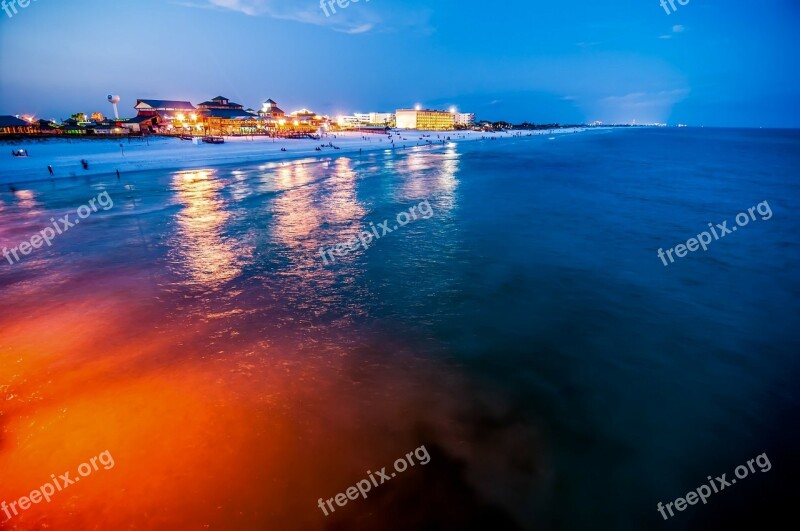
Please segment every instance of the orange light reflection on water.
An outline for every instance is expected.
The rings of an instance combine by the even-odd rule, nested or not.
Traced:
[[[298,358],[293,347],[276,340],[230,348],[224,357],[212,359],[197,346],[211,333],[206,322],[165,324],[140,283],[119,281],[112,289],[74,296],[68,301],[28,307],[0,321],[1,433],[0,445],[0,500],[14,501],[68,470],[74,478],[78,466],[108,449],[115,461],[114,469],[98,471],[52,497],[52,502],[35,505],[0,526],[7,529],[201,529],[205,526],[222,529],[323,529],[326,519],[315,507],[317,498],[334,494],[363,475],[365,470],[422,444],[411,437],[416,419],[401,420],[426,385],[408,371],[379,369],[381,360],[371,359],[363,366],[337,347],[321,345],[318,356]],[[398,427],[394,434],[377,427],[390,422]],[[448,401],[444,396],[434,399],[440,406]]]

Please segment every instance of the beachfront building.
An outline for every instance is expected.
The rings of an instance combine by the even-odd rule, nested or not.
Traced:
[[[73,118],[69,118],[71,119],[64,120],[60,126],[60,128],[63,134],[72,135],[83,135],[87,134],[87,130],[85,126],[78,120]]]
[[[54,121],[43,119],[41,119],[36,122],[40,133],[44,134],[53,135],[58,135],[62,133],[62,132],[58,125]]]
[[[369,115],[369,125],[378,126],[384,125],[387,126],[391,126],[395,124],[396,118],[394,113],[382,113],[371,112]]]
[[[198,104],[196,113],[198,117],[197,124],[189,123],[189,130],[202,130],[204,134],[214,136],[223,136],[228,135],[233,136],[254,134],[263,129],[263,125],[256,114],[246,111],[242,105],[234,103],[221,95],[208,101]]]
[[[336,124],[343,129],[353,129],[374,126],[392,127],[395,123],[395,113],[381,113],[371,112],[369,113],[355,113],[352,115],[337,116]]]
[[[154,118],[155,120],[151,122],[156,132],[175,134],[187,129],[191,129],[191,124],[197,121],[196,109],[189,101],[169,100],[161,100],[137,99],[137,104],[133,107],[138,111],[137,117],[145,117]]]
[[[133,118],[119,120],[117,121],[121,127],[125,128],[127,133],[136,135],[153,133],[157,127],[158,123],[158,119],[156,117],[148,116],[138,116]]]
[[[389,126],[395,122],[395,115],[392,113],[383,113],[371,112],[369,113],[355,113],[354,116],[362,126]]]
[[[359,119],[357,115],[342,115],[337,117],[336,123],[340,129],[353,129],[361,126],[362,124],[361,120]]]
[[[396,127],[402,129],[433,130],[433,131],[446,130],[453,130],[455,125],[455,114],[450,112],[434,110],[401,109],[396,111]]]
[[[262,104],[262,108],[258,112],[258,114],[261,118],[268,126],[273,127],[280,125],[282,120],[284,125],[286,118],[285,113],[273,99],[268,99]]]
[[[87,131],[93,134],[103,136],[118,136],[126,134],[127,130],[122,127],[117,123],[111,122],[109,123],[107,122],[94,125],[87,128]]]
[[[356,122],[360,125],[369,125],[370,116],[369,113],[354,113],[353,117],[355,118]]]
[[[475,124],[475,113],[455,113],[455,125],[463,127],[473,127]]]
[[[319,115],[308,109],[304,108],[293,112],[287,117],[287,126],[295,132],[306,133],[316,132],[323,127],[327,127],[328,122],[327,118]]]
[[[34,124],[28,121],[20,119],[14,116],[5,115],[7,116],[0,116],[0,134],[32,134],[38,132],[38,127]]]

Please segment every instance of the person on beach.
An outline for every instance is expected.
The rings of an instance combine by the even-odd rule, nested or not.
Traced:
[[[47,166],[48,170],[50,176],[54,176],[54,171],[51,165],[49,165]]]
[[[116,175],[119,182],[120,179],[120,173],[118,169],[116,171]]]

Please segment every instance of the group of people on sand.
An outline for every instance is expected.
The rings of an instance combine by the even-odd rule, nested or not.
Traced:
[[[80,160],[81,164],[84,170],[88,170],[89,168],[89,164],[87,160],[83,159]],[[48,165],[47,167],[49,174],[51,177],[55,175],[52,165]],[[120,172],[117,168],[115,171],[117,179],[118,180],[120,180],[121,174],[120,176]]]
[[[29,157],[28,149],[21,149],[17,150],[12,150],[12,156],[17,157]],[[85,159],[81,159],[80,163],[84,170],[89,170],[89,162]],[[47,169],[50,176],[56,176],[52,165],[48,165]],[[116,170],[116,174],[118,181],[120,178],[120,174],[119,170]]]
[[[84,170],[88,170],[89,168],[89,164],[87,160],[83,159],[82,158],[80,162]],[[47,168],[50,176],[54,176],[55,174],[52,165],[48,165]]]

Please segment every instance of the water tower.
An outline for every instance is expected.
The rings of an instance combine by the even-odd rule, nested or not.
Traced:
[[[120,96],[118,95],[114,95],[110,94],[108,95],[107,96],[107,100],[112,104],[114,109],[115,119],[119,120],[119,117],[117,105],[121,100]]]

